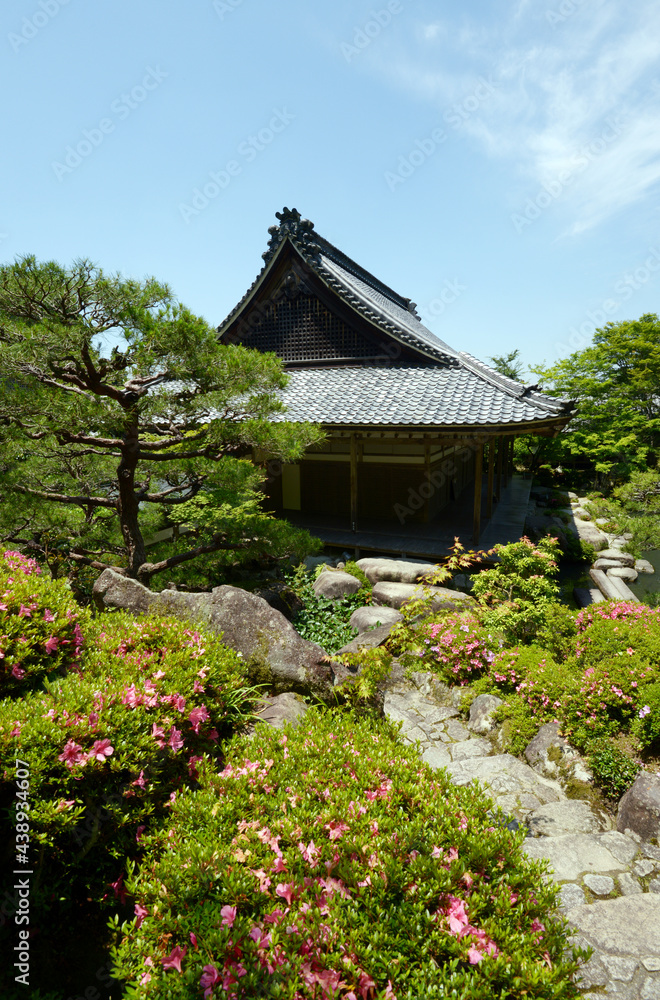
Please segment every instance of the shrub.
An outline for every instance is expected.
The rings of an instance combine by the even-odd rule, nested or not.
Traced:
[[[638,688],[637,715],[632,728],[639,741],[642,748],[647,749],[660,740],[660,683],[654,683]]]
[[[417,669],[423,666],[432,670],[448,683],[465,685],[488,669],[502,643],[502,639],[484,629],[478,616],[472,612],[446,613],[440,620],[422,623],[416,631],[417,650],[416,654],[420,661],[415,664]]]
[[[0,551],[0,698],[24,693],[40,685],[44,679],[77,666],[83,640],[81,625],[88,621],[89,615],[77,606],[66,581],[54,581],[43,575],[35,560],[22,556],[18,551]]]
[[[566,929],[552,914],[557,890],[544,882],[542,866],[524,857],[521,837],[493,820],[490,804],[475,787],[455,788],[443,772],[433,774],[413,749],[399,745],[386,725],[375,727],[346,714],[312,711],[298,730],[260,731],[258,739],[234,741],[222,772],[205,769],[199,793],[182,792],[173,805],[169,827],[149,836],[145,860],[126,884],[135,899],[135,919],[119,928],[115,974],[129,981],[126,997],[213,998],[368,998],[372,1000],[430,1000],[451,995],[485,1000],[495,996],[578,997],[570,976],[576,971],[576,951],[566,950]]]
[[[660,609],[652,609],[643,603],[623,602],[603,602],[582,610],[577,617],[578,639],[576,649],[582,663],[586,665],[595,664],[604,658],[619,655],[631,655],[630,650],[649,664],[655,674],[660,660]],[[648,679],[660,679],[659,675]]]
[[[293,617],[293,625],[302,637],[323,647],[327,652],[332,654],[348,643],[356,636],[357,632],[349,623],[350,616],[357,608],[371,602],[371,584],[363,585],[357,593],[336,600],[315,596],[312,576],[302,565],[285,578],[305,607]]]
[[[36,874],[32,897],[34,923],[43,921],[49,898],[88,899],[98,903],[114,882],[114,893],[119,896],[124,859],[139,854],[142,834],[162,818],[180,789],[194,784],[198,763],[206,756],[217,760],[221,755],[221,740],[245,719],[252,697],[243,684],[241,659],[214,637],[183,628],[180,620],[147,618],[136,620],[125,614],[105,614],[85,630],[88,644],[81,672],[49,683],[46,691],[0,704],[0,756],[5,763],[17,759],[26,762],[30,775],[30,839]],[[6,763],[0,786],[1,801],[9,803],[13,800],[13,773]]]
[[[604,738],[593,742],[588,758],[588,761],[596,782],[607,797],[613,800],[618,800],[628,789],[633,783],[640,769],[639,764],[632,759],[609,740]]]
[[[482,621],[486,627],[503,632],[511,642],[535,641],[536,634],[545,624],[546,609],[555,602],[559,591],[557,584],[551,579],[558,571],[557,561],[559,545],[556,539],[548,537],[540,539],[536,544],[523,537],[520,541],[506,545],[496,545],[494,551],[499,555],[499,563],[493,568],[481,571],[474,579],[472,593],[483,606]]]

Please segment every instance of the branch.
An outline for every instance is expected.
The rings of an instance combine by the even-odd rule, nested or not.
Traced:
[[[54,502],[85,507],[93,506],[111,509],[116,511],[116,502],[104,498],[96,497],[72,496],[65,495],[42,490],[37,490],[22,486],[14,486],[13,489],[18,492]]]
[[[203,479],[197,483],[191,483],[184,486],[176,486],[157,494],[151,494],[143,493],[139,495],[140,501],[156,503],[161,503],[165,505],[176,505],[184,503],[196,496],[203,484]],[[175,497],[169,495],[185,489],[190,490],[185,496]]]
[[[229,550],[248,549],[250,540],[240,543],[227,541],[225,536],[216,535],[213,542],[199,546],[186,552],[168,558],[157,563],[145,563],[140,566],[138,572],[138,580],[147,579],[158,573],[195,558],[200,555],[223,550]]]

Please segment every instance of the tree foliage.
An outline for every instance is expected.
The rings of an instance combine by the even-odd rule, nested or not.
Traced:
[[[588,464],[606,485],[627,478],[631,472],[655,464],[660,446],[660,320],[656,314],[646,314],[633,321],[610,322],[595,331],[592,345],[571,355],[552,366],[538,366],[532,370],[542,378],[546,389],[555,395],[572,397],[578,401],[578,414],[558,440],[555,461],[576,459]]]
[[[287,381],[277,357],[218,342],[214,329],[176,301],[168,287],[151,278],[141,282],[105,274],[88,261],[77,261],[69,268],[27,257],[0,268],[0,431],[3,447],[0,488],[3,511],[0,538],[13,544],[35,546],[55,565],[58,552],[76,563],[100,569],[115,562],[146,583],[153,575],[206,553],[219,551],[276,556],[306,545],[301,533],[283,526],[259,508],[261,474],[248,459],[255,448],[265,455],[292,461],[321,436],[317,427],[283,422],[279,392]],[[171,522],[192,524],[191,544],[153,563],[147,557],[144,538]]]
[[[524,370],[523,364],[519,357],[519,349],[515,349],[507,354],[500,356],[495,356],[488,358],[492,363],[493,367],[497,372],[517,381],[520,381]]]

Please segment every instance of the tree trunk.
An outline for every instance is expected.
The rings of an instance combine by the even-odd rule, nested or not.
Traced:
[[[125,433],[121,450],[122,457],[117,472],[119,494],[117,508],[128,561],[127,575],[137,580],[139,568],[146,562],[146,552],[143,538],[139,525],[139,505],[135,489],[135,475],[138,459],[139,436],[137,415],[135,411],[131,416],[131,422]]]

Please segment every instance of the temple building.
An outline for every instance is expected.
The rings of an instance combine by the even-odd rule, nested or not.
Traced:
[[[286,207],[277,217],[280,223],[272,228],[261,273],[218,329],[222,341],[278,354],[291,381],[283,393],[287,420],[318,422],[328,434],[324,443],[309,450],[299,464],[272,469],[267,488],[271,510],[311,529],[329,541],[363,535],[398,536],[390,548],[400,551],[406,531],[433,537],[435,525],[453,532],[452,519],[464,526],[468,517],[471,540],[477,543],[513,471],[513,442],[519,435],[557,435],[575,411],[573,402],[555,399],[504,376],[464,352],[452,348],[423,326],[413,301],[398,294],[317,233],[312,223]],[[362,537],[362,548],[389,548],[383,544],[369,544]]]

